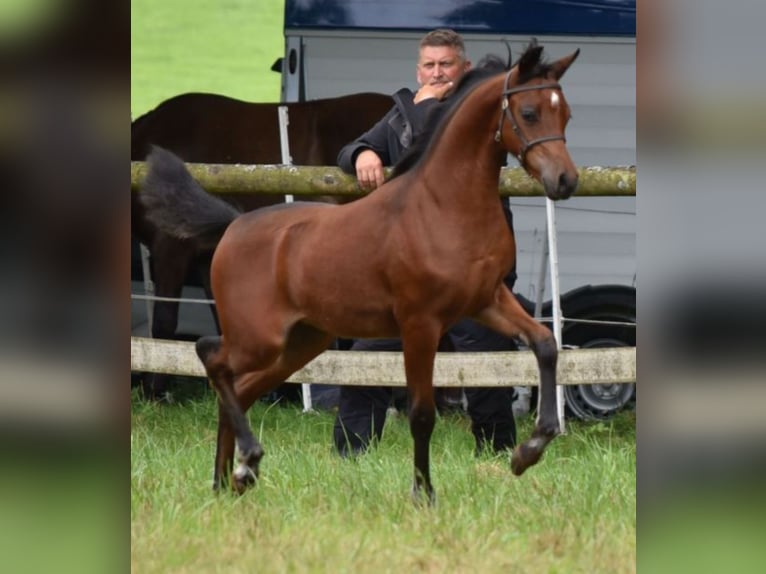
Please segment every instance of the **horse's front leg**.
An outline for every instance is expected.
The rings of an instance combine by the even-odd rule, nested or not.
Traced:
[[[511,461],[511,467],[514,475],[520,475],[529,467],[538,462],[547,446],[560,432],[557,415],[556,394],[556,371],[558,350],[555,339],[550,330],[529,316],[505,285],[501,285],[492,305],[484,310],[474,318],[492,329],[510,337],[520,336],[530,348],[536,357],[540,374],[540,400],[537,419],[532,435],[528,440],[518,445],[514,450]]]
[[[531,330],[528,336],[522,335],[533,352],[537,360],[540,374],[539,407],[534,429],[531,437],[526,441],[518,445],[514,450],[511,462],[511,467],[514,474],[519,476],[529,467],[538,462],[547,446],[560,432],[557,414],[556,379],[556,370],[558,350],[555,339],[549,329],[538,323],[535,329]]]
[[[406,379],[411,402],[409,417],[410,428],[414,443],[414,480],[412,494],[415,503],[420,502],[424,492],[429,504],[435,504],[435,495],[430,478],[429,461],[430,441],[435,422],[435,404],[433,386],[433,371],[436,352],[439,343],[440,327],[427,321],[417,322],[410,321],[402,330],[402,339]]]

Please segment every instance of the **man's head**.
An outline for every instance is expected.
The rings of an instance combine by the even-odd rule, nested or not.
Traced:
[[[470,62],[466,59],[464,43],[462,37],[454,31],[447,29],[438,29],[426,34],[420,42],[419,57],[417,67],[417,80],[419,85],[442,84],[452,81],[457,82],[470,68]]]

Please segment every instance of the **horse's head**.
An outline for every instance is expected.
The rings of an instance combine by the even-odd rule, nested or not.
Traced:
[[[533,41],[520,58],[516,66],[506,75],[501,105],[502,109],[495,138],[503,144],[507,151],[515,155],[528,173],[543,184],[547,196],[552,199],[566,199],[575,191],[578,181],[578,173],[565,144],[565,128],[570,116],[570,110],[558,81],[578,55],[579,50],[551,64],[541,61],[542,48]]]

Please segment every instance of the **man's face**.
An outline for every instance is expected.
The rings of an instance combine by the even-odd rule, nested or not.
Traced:
[[[420,54],[417,66],[417,80],[419,85],[442,84],[452,81],[457,82],[470,67],[470,62],[460,59],[458,50],[452,47],[444,46],[425,46],[420,49]]]

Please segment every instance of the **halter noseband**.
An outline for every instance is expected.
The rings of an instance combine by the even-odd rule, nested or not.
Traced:
[[[509,88],[508,83],[510,79],[511,72],[509,70],[504,83],[505,88],[502,93],[501,108],[501,112],[495,137],[495,141],[500,142],[502,139],[502,128],[504,119],[507,115],[510,124],[521,144],[521,149],[517,156],[521,164],[524,164],[526,154],[529,149],[538,144],[549,141],[561,140],[566,141],[565,135],[545,136],[529,141],[525,138],[520,129],[510,108],[509,97],[513,94],[526,91],[548,89],[554,89],[561,90],[561,86],[557,83],[553,83],[528,86],[520,86]]]

